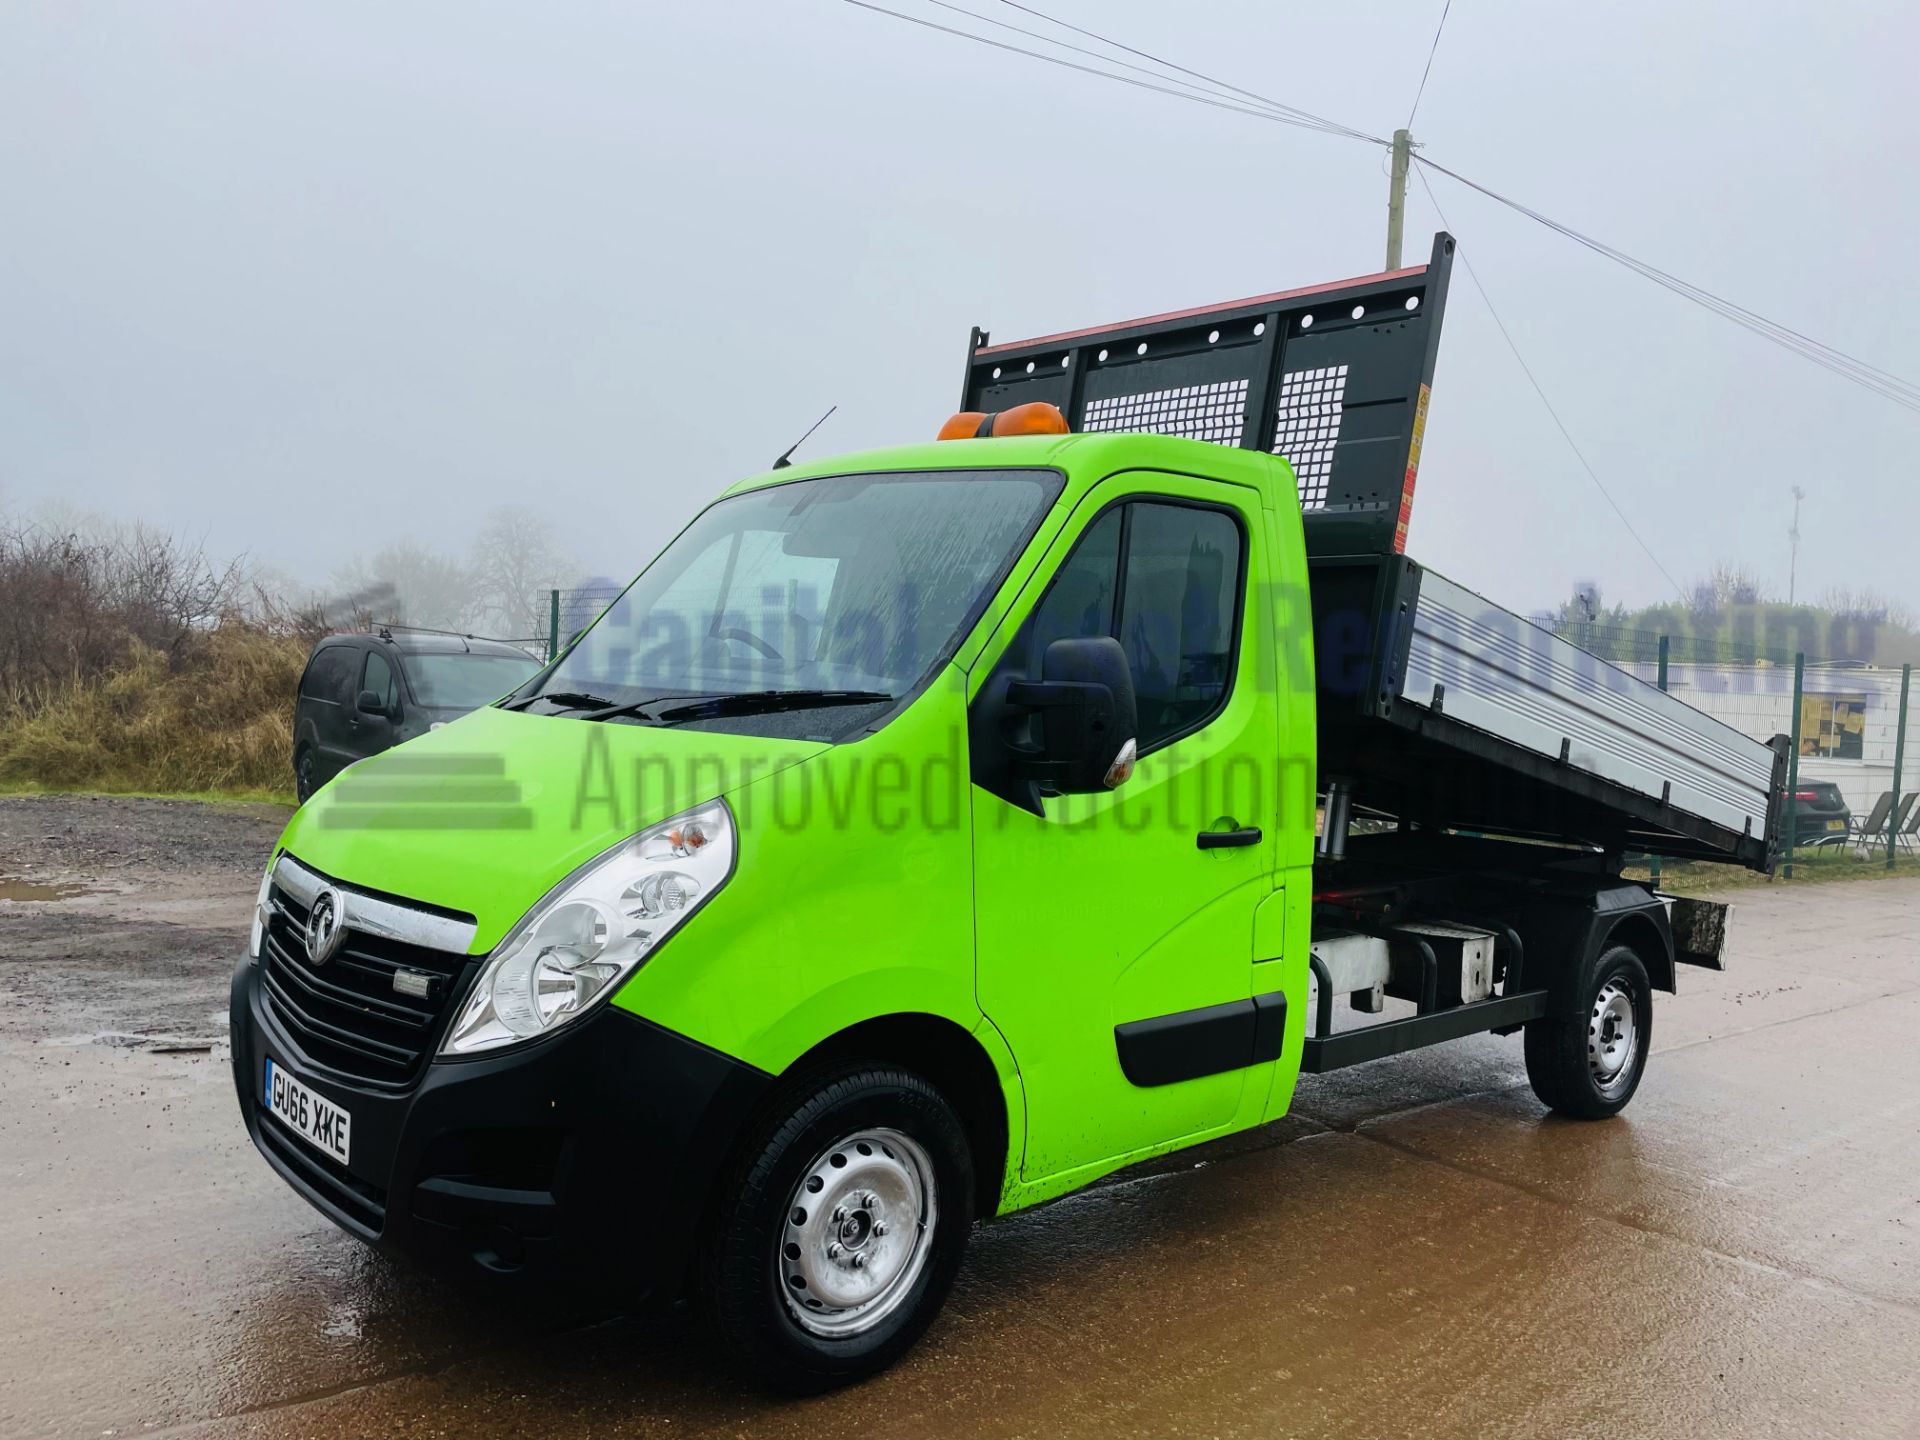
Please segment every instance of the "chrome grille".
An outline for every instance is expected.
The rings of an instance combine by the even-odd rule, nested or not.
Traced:
[[[379,1087],[405,1088],[416,1080],[441,1037],[450,1011],[478,962],[464,952],[399,937],[414,932],[444,942],[472,936],[472,922],[440,912],[419,911],[342,886],[336,887],[348,902],[347,930],[338,950],[319,966],[311,962],[305,934],[313,897],[331,881],[284,857],[277,865],[271,890],[271,914],[262,946],[261,981],[267,1005],[312,1066]],[[403,970],[424,978],[412,987],[428,990],[424,996],[396,991],[393,977]]]

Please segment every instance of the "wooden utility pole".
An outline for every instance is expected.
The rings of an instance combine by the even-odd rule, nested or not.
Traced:
[[[1385,270],[1391,271],[1401,268],[1402,258],[1405,200],[1412,144],[1410,130],[1402,128],[1395,131],[1393,139]]]

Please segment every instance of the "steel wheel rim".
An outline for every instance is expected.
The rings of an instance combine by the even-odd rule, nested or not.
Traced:
[[[776,1252],[777,1279],[791,1315],[804,1330],[825,1338],[849,1338],[873,1329],[903,1304],[925,1268],[937,1215],[932,1162],[923,1147],[900,1131],[882,1128],[857,1132],[824,1149],[806,1169],[788,1201]]]
[[[1596,997],[1589,1017],[1588,1038],[1588,1056],[1590,1071],[1603,1093],[1615,1093],[1630,1080],[1637,1051],[1638,1026],[1632,989],[1619,979],[1607,981]]]

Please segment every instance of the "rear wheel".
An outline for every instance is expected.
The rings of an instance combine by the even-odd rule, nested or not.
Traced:
[[[824,1074],[794,1087],[747,1146],[722,1190],[699,1297],[708,1320],[760,1380],[785,1391],[820,1391],[856,1381],[887,1367],[910,1347],[938,1312],[958,1267],[972,1219],[973,1174],[963,1126],[943,1097],[922,1078],[888,1067],[857,1067]]]
[[[1595,1119],[1615,1115],[1630,1101],[1640,1081],[1651,1040],[1651,988],[1644,964],[1632,949],[1619,945],[1603,953],[1589,971],[1581,1015],[1569,1017],[1550,1016],[1528,1022],[1525,1032],[1525,1056],[1529,1080],[1537,1097],[1553,1110],[1569,1117]]]

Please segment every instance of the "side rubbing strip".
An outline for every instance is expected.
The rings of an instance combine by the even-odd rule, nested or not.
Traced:
[[[1256,1014],[1256,1023],[1252,1064],[1268,1063],[1279,1059],[1283,1052],[1287,1003],[1285,993],[1277,991],[1253,997]]]
[[[1147,1087],[1176,1083],[1276,1060],[1284,1046],[1285,994],[1275,993],[1127,1023],[1115,1027],[1116,1050],[1123,1073],[1133,1085]]]

